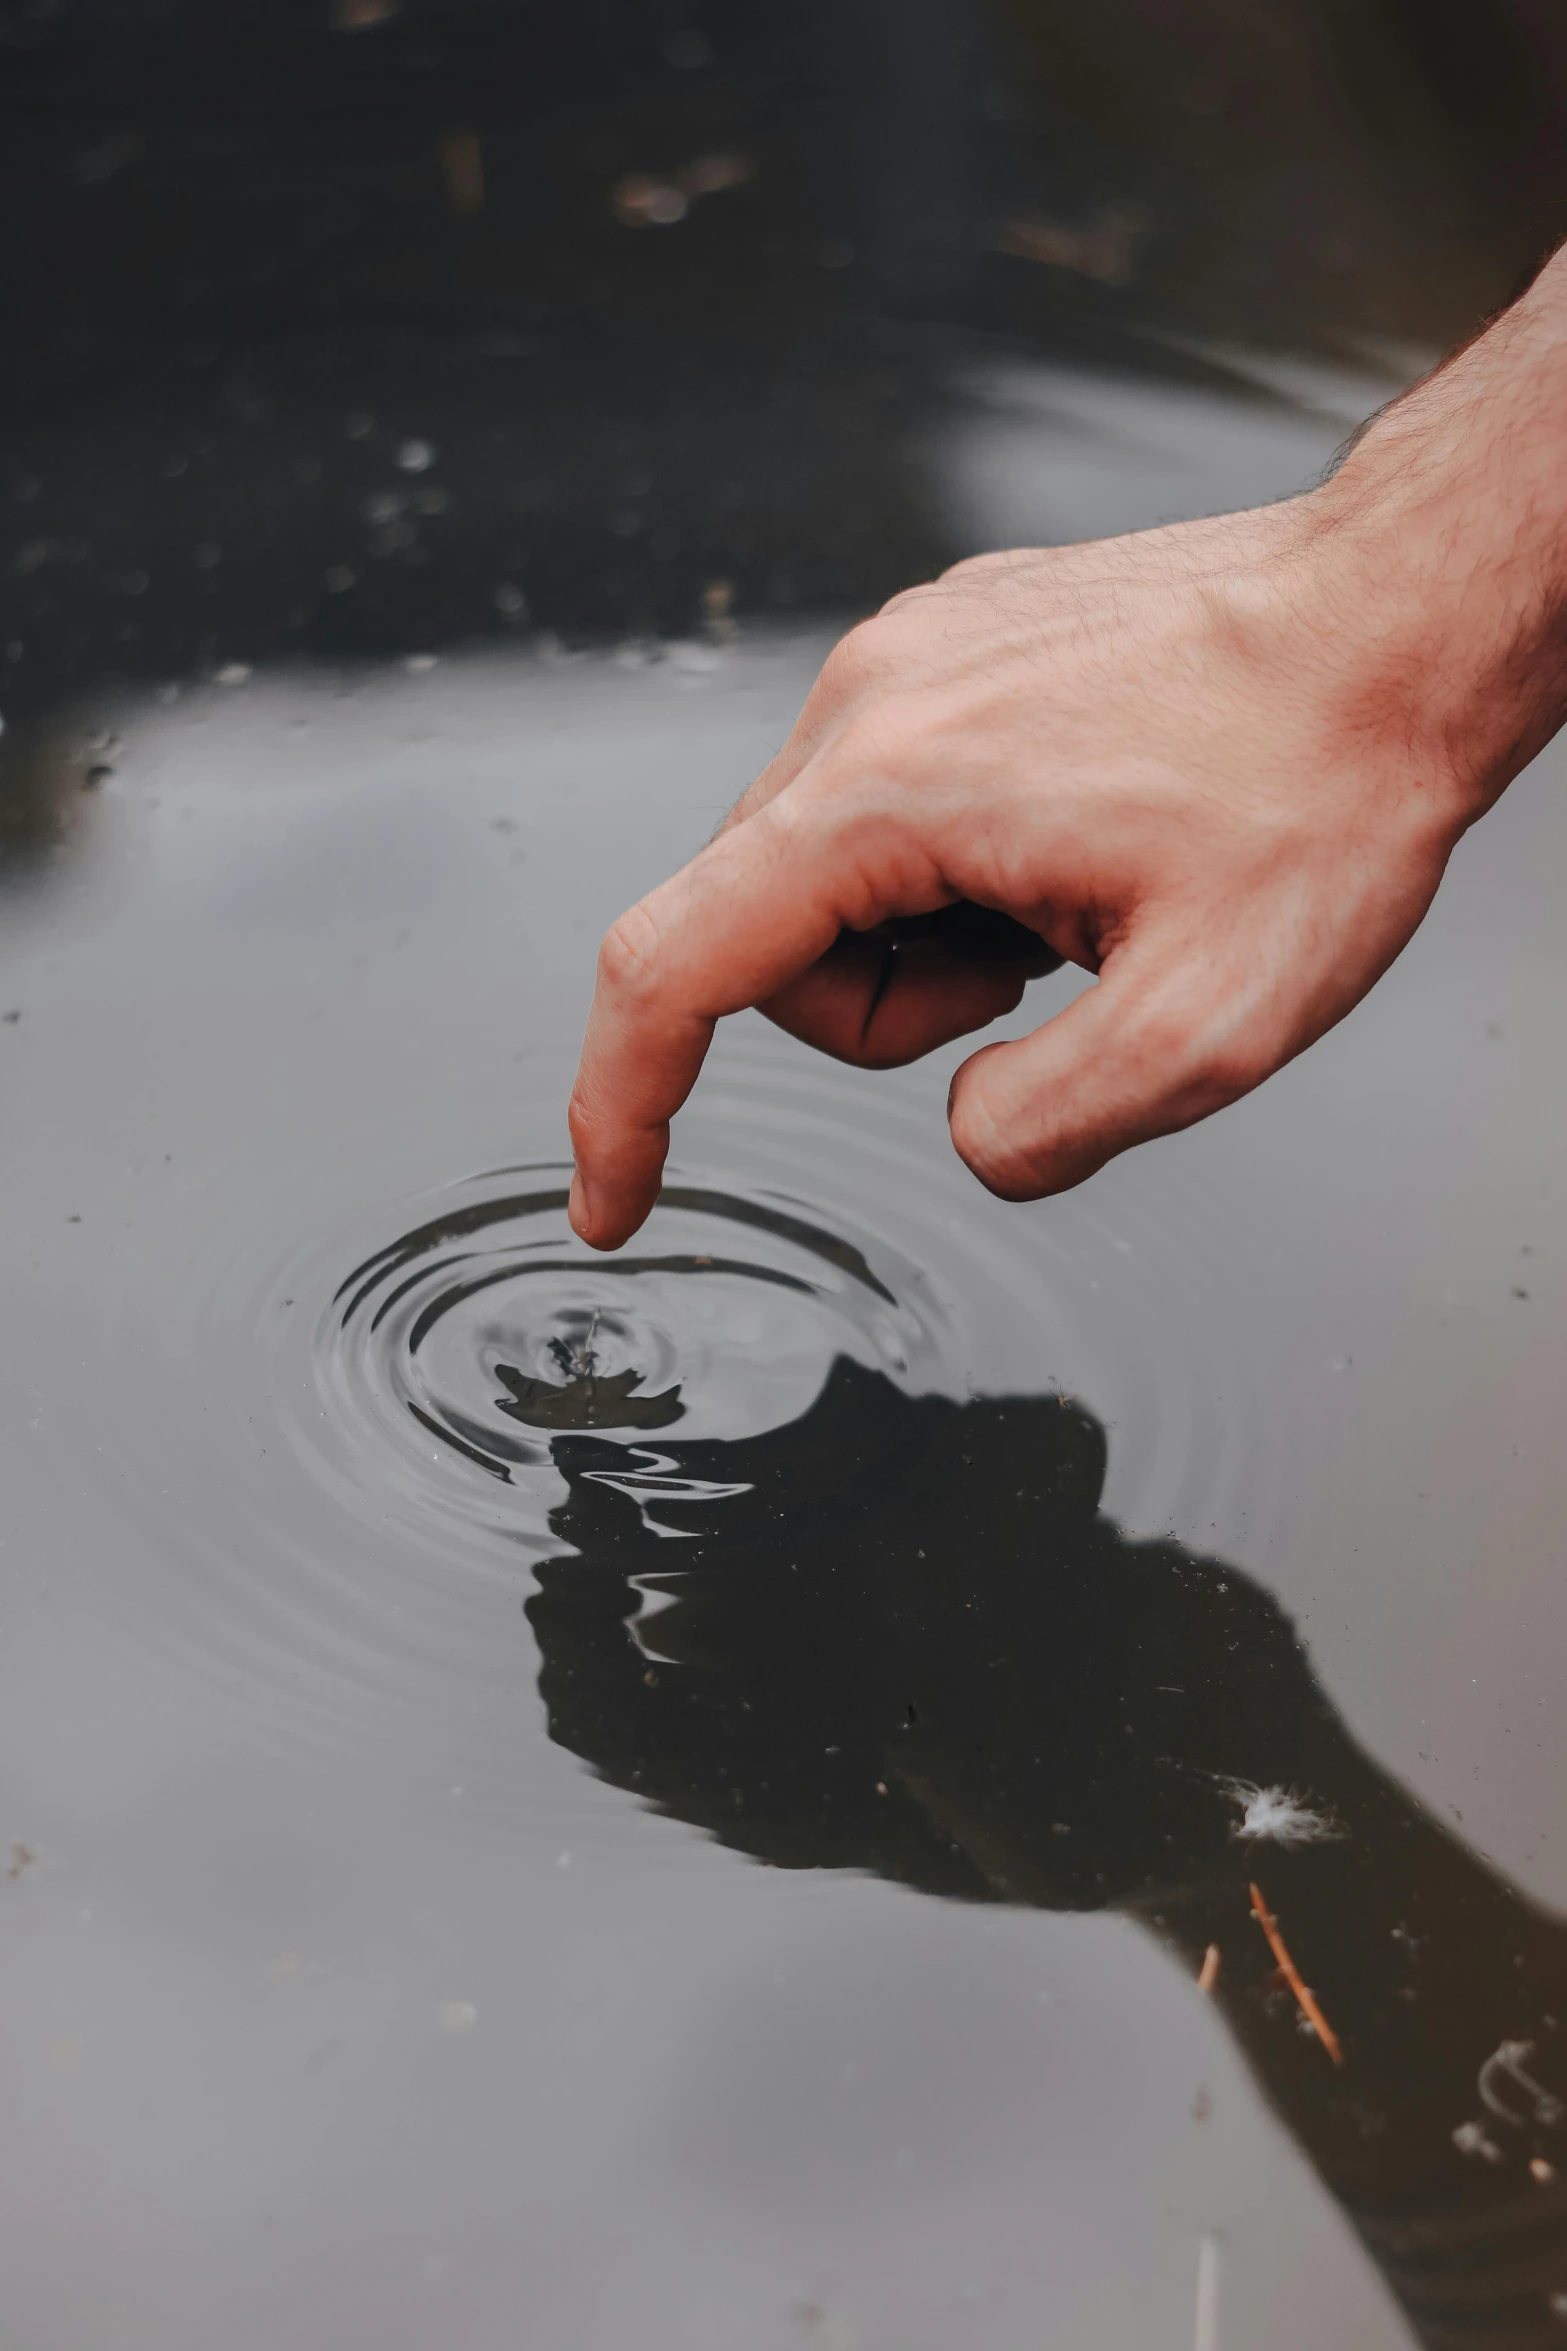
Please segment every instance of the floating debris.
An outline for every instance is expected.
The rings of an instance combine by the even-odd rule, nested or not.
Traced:
[[[1115,207],[1103,213],[1093,225],[1078,226],[1042,218],[1018,217],[1004,221],[995,239],[995,249],[1017,258],[1065,270],[1115,287],[1128,283],[1134,274],[1136,247],[1147,226],[1146,217],[1131,208]]]
[[[1505,2040],[1479,2070],[1478,2089],[1483,2104],[1493,2115],[1521,2129],[1531,2122],[1546,2129],[1557,2126],[1567,2117],[1567,2109],[1556,2095],[1540,2086],[1524,2069],[1536,2050],[1533,2042]],[[1498,2077],[1503,2077],[1530,2102],[1531,2112],[1521,2114],[1498,2092]]]
[[[1331,1815],[1312,1806],[1305,1793],[1280,1785],[1264,1786],[1233,1778],[1220,1783],[1230,1798],[1242,1807],[1242,1817],[1233,1832],[1238,1838],[1294,1845],[1335,1840],[1345,1833]]]
[[[1342,2067],[1344,2060],[1341,2044],[1326,2019],[1310,1987],[1306,1985],[1287,1948],[1276,1920],[1268,1908],[1259,1887],[1253,1882],[1249,1887],[1253,1915],[1261,1925],[1280,1970],[1294,1995],[1301,2011],[1336,2067]]]
[[[1197,1981],[1198,1990],[1210,1995],[1214,1991],[1220,1975],[1221,1959],[1220,1946],[1211,1942],[1207,1947]]]
[[[686,217],[694,201],[741,186],[756,175],[755,159],[738,151],[704,155],[667,177],[638,171],[621,177],[610,191],[610,206],[616,217],[627,227],[642,228],[675,225]]]
[[[689,200],[677,184],[644,174],[631,174],[621,179],[611,192],[611,206],[617,218],[625,225],[638,228],[673,225],[684,219],[689,209]]]
[[[723,192],[741,186],[755,176],[756,167],[752,157],[736,152],[711,153],[697,159],[679,175],[678,184],[689,197],[694,198]]]

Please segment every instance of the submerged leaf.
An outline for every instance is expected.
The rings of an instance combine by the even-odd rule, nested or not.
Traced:
[[[605,1377],[587,1370],[560,1387],[500,1364],[495,1374],[510,1395],[498,1401],[499,1410],[527,1425],[547,1429],[637,1428],[658,1430],[677,1422],[685,1413],[678,1386],[648,1397],[635,1394],[642,1376],[632,1369]]]

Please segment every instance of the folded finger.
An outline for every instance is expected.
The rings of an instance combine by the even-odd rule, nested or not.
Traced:
[[[1072,1187],[1130,1146],[1192,1124],[1252,1089],[1294,1050],[1242,971],[1216,967],[1198,954],[1171,947],[1163,956],[1147,944],[1112,960],[1099,982],[1030,1036],[980,1049],[956,1074],[948,1104],[953,1140],[962,1158],[989,1188],[1008,1199],[1036,1198]]]
[[[972,1033],[1015,1009],[1031,976],[1020,961],[978,960],[938,939],[899,940],[880,934],[851,934],[840,940],[823,959],[758,1007],[778,1026],[821,1051],[863,1068],[884,1069],[903,1065],[960,1036]]]

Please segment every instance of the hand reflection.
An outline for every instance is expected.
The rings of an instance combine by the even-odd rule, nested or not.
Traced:
[[[743,1443],[659,1443],[658,1453],[579,1435],[555,1442],[570,1493],[551,1523],[576,1554],[547,1561],[527,1610],[540,1644],[551,1735],[615,1784],[774,1866],[859,1866],[932,1894],[1056,1909],[1120,1908],[1138,1919],[1212,1991],[1265,2090],[1367,2242],[1422,2344],[1506,2351],[1567,2341],[1567,1933],[1447,1832],[1358,1748],[1316,1683],[1300,1640],[1278,1606],[1240,1571],[1165,1543],[1129,1543],[1100,1512],[1104,1432],[1081,1407],[1058,1398],[910,1399],[879,1375],[840,1360],[814,1407],[795,1424]],[[1251,1904],[1254,1884],[1334,2039],[1314,2034]],[[689,1538],[673,1543],[648,1528],[645,1512]]]

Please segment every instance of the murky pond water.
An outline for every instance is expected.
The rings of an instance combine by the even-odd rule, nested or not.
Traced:
[[[1564,43],[1548,8],[833,0],[0,1],[0,202],[18,223],[0,290],[0,2339],[7,2351],[1250,2351],[1539,2351],[1567,2340],[1567,1446],[1565,758],[1552,752],[1465,847],[1423,934],[1358,1016],[1252,1100],[1046,1204],[1001,1206],[954,1159],[941,1113],[959,1048],[888,1077],[829,1066],[752,1018],[728,1024],[678,1131],[666,1197],[627,1251],[593,1257],[565,1224],[565,1104],[603,926],[703,838],[780,742],[840,626],[963,552],[1118,531],[1281,495],[1506,288],[1559,215]],[[1014,1029],[1082,983],[1066,971],[1032,987]]]
[[[1567,1906],[1562,1242],[1560,761],[1547,761],[1465,850],[1429,927],[1366,1011],[1253,1102],[1050,1203],[1009,1209],[981,1194],[949,1152],[940,1111],[953,1054],[888,1078],[846,1073],[749,1020],[733,1024],[680,1127],[667,1199],[627,1252],[592,1258],[564,1223],[563,1110],[600,927],[709,827],[785,731],[830,633],[759,625],[732,642],[568,655],[553,645],[340,672],[269,669],[83,715],[120,739],[65,848],[6,896],[0,930],[3,1255],[0,1602],[7,2334],[20,2345],[367,2344],[925,2347],[1522,2344],[1567,2340]],[[1194,503],[1224,503],[1227,412],[1148,392],[1138,422],[1159,486],[1208,451]],[[955,502],[1008,475],[979,421],[942,458]],[[1273,455],[1281,485],[1338,422],[1289,411]]]

